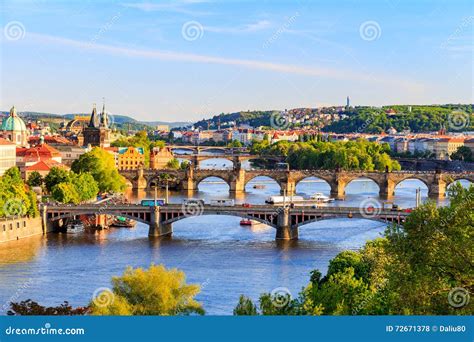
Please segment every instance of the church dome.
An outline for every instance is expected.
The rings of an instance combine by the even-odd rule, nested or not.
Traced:
[[[3,119],[1,129],[3,131],[23,132],[27,132],[27,129],[25,124],[23,120],[17,115],[15,107],[11,107],[10,114],[7,118]]]

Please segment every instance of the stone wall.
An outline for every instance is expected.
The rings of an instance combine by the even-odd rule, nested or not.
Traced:
[[[41,217],[32,218],[24,217],[25,218],[4,219],[0,219],[0,243],[8,241],[16,240],[24,238],[35,235],[39,235],[44,233]]]

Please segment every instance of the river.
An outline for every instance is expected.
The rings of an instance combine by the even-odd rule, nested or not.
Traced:
[[[152,263],[179,268],[186,273],[188,282],[201,284],[202,289],[197,299],[202,302],[208,315],[230,315],[241,294],[245,294],[256,300],[261,292],[268,292],[277,287],[285,287],[295,296],[309,281],[309,271],[316,269],[326,272],[329,260],[344,249],[358,249],[368,240],[381,236],[385,228],[385,224],[361,219],[337,219],[318,222],[301,227],[298,241],[275,242],[275,229],[261,224],[248,228],[239,225],[239,217],[201,216],[188,218],[174,223],[172,239],[148,239],[148,226],[139,223],[134,229],[112,229],[95,233],[75,232],[64,234],[48,234],[46,238],[36,237],[0,244],[0,313],[5,314],[10,301],[32,299],[44,305],[57,305],[66,300],[75,306],[88,304],[95,289],[111,286],[110,280],[112,276],[121,274],[127,266],[147,267]],[[279,194],[279,187],[275,182],[264,178],[256,178],[248,184],[245,194],[235,197],[229,195],[227,186],[222,180],[209,178],[200,183],[199,190],[191,196],[197,198],[235,198],[237,203],[262,203],[267,196]],[[357,206],[364,198],[378,198],[376,184],[369,180],[358,180],[350,183],[346,189],[346,200],[331,205]],[[397,187],[394,201],[402,207],[414,206],[415,201],[415,189],[423,186],[422,182],[407,180]],[[297,192],[303,195],[321,191],[329,196],[329,185],[316,179],[307,179],[297,185]],[[136,201],[143,198],[152,198],[153,194],[145,192],[128,192],[129,199]],[[170,202],[180,202],[189,194],[170,192]],[[427,190],[422,188],[422,199],[426,200]],[[256,184],[265,185],[264,189],[253,189]],[[165,197],[161,190],[158,196]]]

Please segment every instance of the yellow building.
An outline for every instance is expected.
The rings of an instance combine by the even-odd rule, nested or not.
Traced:
[[[436,159],[445,160],[449,160],[451,155],[452,154],[457,151],[459,147],[463,146],[464,144],[465,139],[463,138],[441,138],[436,141],[434,148],[434,152],[436,156]]]
[[[117,150],[117,168],[120,170],[135,170],[145,165],[145,157],[143,148],[139,147],[138,148],[134,147],[119,147]]]
[[[159,148],[155,148],[151,151],[150,160],[150,168],[153,169],[165,169],[169,161],[171,161],[174,157],[173,153],[171,151],[168,147],[164,147],[160,149]]]

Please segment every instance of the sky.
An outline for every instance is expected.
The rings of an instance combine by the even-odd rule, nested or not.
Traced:
[[[391,0],[355,1],[216,1],[209,0],[143,1],[124,0],[120,1],[16,1],[0,0],[1,54],[0,110],[8,110],[14,104],[19,112],[80,113],[90,112],[94,102],[100,107],[104,98],[110,113],[129,115],[139,120],[152,121],[192,121],[218,114],[243,110],[276,110],[344,104],[348,95],[353,105],[473,103],[473,37],[474,14],[472,1],[413,1]]]

